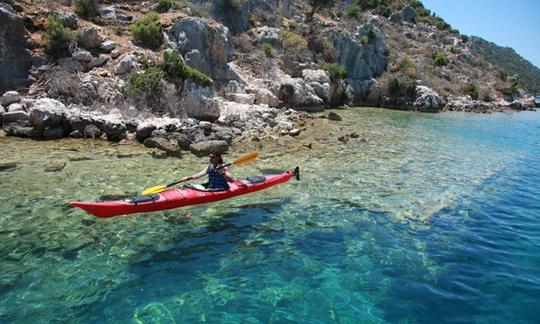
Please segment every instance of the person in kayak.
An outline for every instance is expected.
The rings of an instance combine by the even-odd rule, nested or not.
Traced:
[[[220,190],[225,190],[229,188],[228,182],[234,182],[235,180],[230,172],[227,167],[222,167],[224,164],[222,157],[220,153],[214,151],[209,154],[209,158],[210,164],[203,170],[196,174],[189,177],[185,177],[182,181],[186,181],[200,178],[207,174],[208,174],[208,183],[204,185],[206,189],[215,191]]]

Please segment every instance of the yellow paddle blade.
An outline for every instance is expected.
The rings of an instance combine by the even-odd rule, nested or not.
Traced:
[[[233,165],[242,164],[250,162],[255,159],[257,158],[258,153],[256,152],[251,152],[249,153],[244,155],[236,159],[232,162]]]
[[[142,195],[146,195],[160,192],[167,188],[167,186],[165,185],[157,185],[144,190],[141,194]]]

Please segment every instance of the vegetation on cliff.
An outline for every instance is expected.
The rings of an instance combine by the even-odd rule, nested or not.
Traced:
[[[472,37],[472,46],[477,53],[483,56],[486,61],[496,66],[500,69],[500,74],[503,79],[515,75],[517,76],[517,84],[522,87],[535,94],[540,94],[540,69],[529,62],[519,55],[511,48],[499,46],[491,42],[485,40],[479,37]],[[511,93],[513,89],[506,90]]]

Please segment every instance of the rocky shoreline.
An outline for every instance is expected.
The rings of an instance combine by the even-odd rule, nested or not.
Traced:
[[[165,12],[160,18],[163,45],[158,51],[145,48],[122,36],[122,30],[139,18],[129,14],[143,8],[138,5],[125,4],[100,7],[100,18],[96,21],[83,19],[71,11],[70,5],[61,5],[53,12],[44,7],[32,10],[24,4],[11,6],[0,2],[0,27],[10,36],[0,44],[16,56],[0,56],[3,66],[10,66],[0,83],[0,91],[19,86],[21,91],[5,91],[0,100],[0,123],[6,135],[51,140],[65,137],[102,139],[120,143],[141,143],[147,147],[160,149],[172,156],[180,156],[184,150],[197,155],[204,155],[213,150],[224,152],[235,142],[257,141],[263,138],[296,137],[306,129],[306,121],[313,117],[313,112],[324,112],[325,107],[350,106],[364,106],[426,112],[462,111],[483,113],[510,110],[524,110],[533,107],[533,99],[520,90],[509,98],[495,97],[488,101],[474,100],[467,94],[441,95],[419,79],[414,80],[414,91],[392,93],[379,79],[393,69],[388,47],[389,34],[401,30],[411,43],[422,43],[421,38],[437,39],[435,26],[415,23],[416,10],[409,5],[389,17],[367,14],[353,24],[322,18],[306,24],[305,8],[288,2],[279,8],[283,21],[277,26],[268,26],[256,21],[249,27],[246,8],[232,21],[226,22],[219,11],[209,8],[209,17],[195,17],[188,7]],[[179,56],[179,63],[194,69],[209,79],[211,84],[201,83],[191,77],[173,81],[162,78],[159,83],[163,89],[152,105],[128,90],[132,76],[145,76],[149,67],[161,67],[168,52]],[[51,61],[42,51],[38,39],[44,27],[43,16],[56,16],[65,27],[77,32],[77,40],[70,45],[70,55]],[[470,50],[457,34],[445,37],[440,49],[453,46],[463,52],[455,57],[455,66],[461,69],[471,57]],[[343,75],[316,62],[321,55],[347,69]],[[272,12],[272,5],[262,2],[249,10]],[[450,80],[449,70],[442,66],[437,73]],[[413,63],[400,60],[401,69]],[[330,114],[328,118],[338,120],[340,116]],[[36,33],[29,36],[28,27]]]

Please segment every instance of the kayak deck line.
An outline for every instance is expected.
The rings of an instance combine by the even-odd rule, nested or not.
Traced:
[[[289,181],[293,176],[299,181],[299,169],[297,166],[293,172],[289,171],[277,174],[250,177],[232,182],[228,182],[229,186],[228,190],[212,191],[203,190],[189,186],[181,188],[174,188],[155,194],[134,196],[124,199],[96,202],[84,201],[73,201],[68,204],[80,208],[97,217],[110,217],[135,213],[150,212],[170,209],[222,200],[246,194],[264,189]]]

